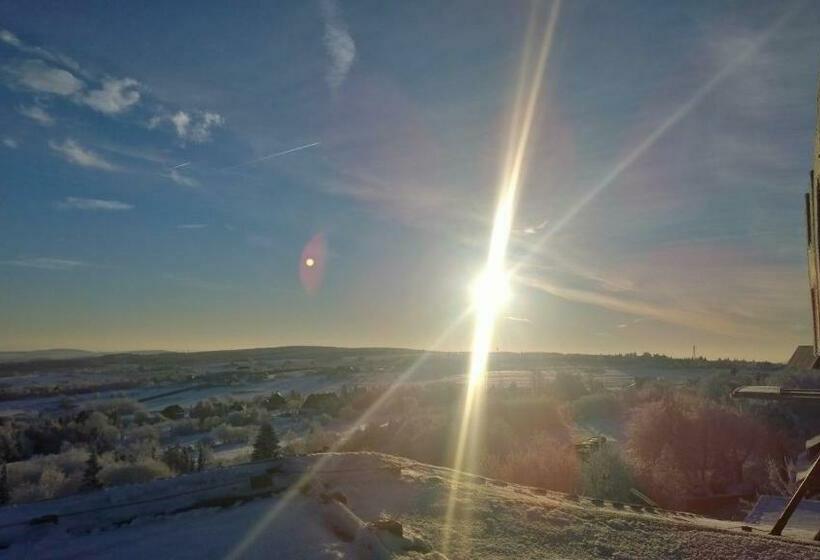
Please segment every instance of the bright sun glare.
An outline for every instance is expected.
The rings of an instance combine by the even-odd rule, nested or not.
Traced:
[[[453,465],[454,474],[446,511],[442,546],[446,555],[449,548],[451,535],[460,515],[458,511],[461,471],[474,469],[481,441],[481,423],[483,419],[483,401],[489,355],[492,344],[496,319],[500,310],[509,298],[509,275],[506,264],[507,252],[515,214],[516,202],[532,126],[560,5],[560,1],[552,4],[545,27],[541,31],[538,17],[532,17],[525,44],[518,89],[512,115],[510,135],[491,232],[486,262],[473,287],[472,309],[474,320],[473,337],[461,421],[456,441]],[[468,523],[462,521],[458,535],[463,536]]]
[[[482,307],[491,307],[494,315],[503,307],[510,302],[512,295],[510,284],[509,272],[501,270],[490,270],[486,269],[474,279],[470,285],[470,298],[473,309],[478,309]]]

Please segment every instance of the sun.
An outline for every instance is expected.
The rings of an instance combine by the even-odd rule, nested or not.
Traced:
[[[473,309],[487,308],[494,315],[510,302],[512,298],[512,291],[510,285],[509,273],[499,269],[485,269],[472,281],[469,287],[471,302]]]
[[[309,257],[307,258],[306,258],[304,262],[305,266],[309,267],[309,268],[314,266],[315,265],[315,261],[313,258]]]

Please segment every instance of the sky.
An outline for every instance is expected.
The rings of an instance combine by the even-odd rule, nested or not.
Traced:
[[[332,0],[227,4],[223,2],[58,2],[6,0],[0,11],[0,349],[77,348],[108,351],[146,349],[196,350],[288,345],[383,346],[465,351],[470,343],[470,286],[486,256],[527,29],[546,25],[547,6],[515,1],[387,2]],[[600,353],[644,352],[729,357],[786,361],[796,345],[811,343],[803,200],[811,167],[820,47],[820,14],[810,2],[581,2],[561,4],[525,162],[508,260],[513,293],[498,321],[495,344],[498,350]]]

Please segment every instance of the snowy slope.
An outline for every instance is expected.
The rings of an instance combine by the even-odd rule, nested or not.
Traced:
[[[433,552],[410,552],[411,557],[442,558],[445,540],[449,540],[448,558],[652,559],[777,559],[820,558],[820,548],[814,544],[741,531],[736,523],[721,522],[688,515],[578,498],[469,475],[462,482],[461,502],[470,504],[471,518],[444,531],[443,520],[454,474],[449,470],[382,454],[356,453],[320,455],[290,459],[280,465],[269,488],[251,487],[250,476],[265,475],[272,463],[257,463],[38,504],[0,509],[0,525],[24,521],[13,533],[0,528],[0,537],[9,545],[0,555],[9,558],[163,558],[192,559],[236,557],[247,558],[388,558],[396,549],[390,535],[362,524],[385,515],[403,523],[405,542],[428,543]],[[307,470],[321,464],[309,485],[300,485],[301,491],[281,492]],[[248,501],[215,508],[214,496],[256,496]],[[49,514],[61,515],[57,524],[24,525],[28,519]],[[131,503],[138,498],[143,503],[66,517],[65,513]],[[346,506],[327,496],[345,497]]]

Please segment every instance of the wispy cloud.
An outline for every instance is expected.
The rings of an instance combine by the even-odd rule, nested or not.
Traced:
[[[180,110],[172,114],[165,113],[156,115],[149,120],[148,124],[149,128],[155,128],[166,122],[171,123],[178,138],[185,141],[190,141],[196,143],[204,143],[211,139],[212,131],[217,128],[224,126],[226,120],[222,116],[214,112],[204,111],[198,111],[188,112]]]
[[[355,60],[356,54],[356,45],[341,15],[337,0],[323,0],[321,4],[321,10],[324,22],[324,44],[330,58],[331,63],[327,71],[326,80],[332,92],[336,92],[345,80]]]
[[[532,235],[537,233],[542,230],[548,225],[549,221],[545,219],[540,224],[528,226],[518,231],[526,235]]]
[[[43,126],[51,126],[55,123],[55,119],[46,111],[43,108],[36,105],[32,105],[28,106],[22,106],[18,108],[19,113],[33,120]]]
[[[186,230],[188,230],[203,229],[207,227],[207,224],[199,223],[194,223],[190,224],[181,224],[176,226],[177,229]]]
[[[525,285],[545,292],[565,300],[588,304],[611,310],[658,320],[670,324],[680,325],[716,334],[742,336],[758,335],[765,332],[752,326],[735,321],[721,313],[681,308],[665,304],[646,301],[636,297],[605,293],[562,286],[545,279],[530,277],[520,277],[518,280]]]
[[[82,147],[74,139],[68,138],[62,142],[50,141],[49,144],[50,148],[59,154],[71,163],[84,167],[93,168],[109,171],[117,171],[118,167],[104,159],[103,157],[89,149]]]
[[[29,258],[24,258],[9,260],[0,260],[0,265],[12,266],[24,268],[31,268],[45,270],[68,270],[80,267],[89,266],[86,262],[75,260],[59,258],[39,257],[33,257]]]
[[[169,178],[174,182],[180,185],[188,187],[195,187],[199,186],[199,182],[195,179],[191,177],[184,175],[178,171],[178,168],[171,168],[168,174],[162,176]]]
[[[71,96],[82,90],[84,86],[84,82],[73,75],[70,71],[52,66],[40,60],[28,60],[18,64],[5,68],[15,79],[18,85],[37,92],[62,96]]]
[[[87,106],[101,113],[112,115],[123,112],[140,101],[140,84],[132,78],[122,78],[106,77],[101,80],[81,68],[77,62],[63,54],[27,44],[10,31],[0,28],[0,41],[16,49],[23,54],[37,57],[6,67],[6,72],[12,75],[18,85],[39,93],[69,97],[73,101]],[[88,90],[84,79],[91,83]]]
[[[102,113],[110,115],[120,113],[127,110],[140,101],[139,83],[136,80],[129,78],[118,79],[114,78],[106,78],[102,83],[100,88],[89,92],[83,97],[83,102],[90,107]]]
[[[0,42],[4,43],[12,47],[25,54],[32,55],[70,69],[78,73],[82,73],[81,69],[78,63],[69,57],[37,46],[33,46],[26,43],[13,33],[5,29],[0,29]]]
[[[8,148],[11,149],[15,149],[19,146],[18,142],[14,139],[10,137],[4,137],[2,140],[3,145]]]
[[[57,203],[58,207],[67,209],[71,209],[95,211],[123,211],[133,209],[133,205],[115,200],[108,200],[72,197],[68,197]]]
[[[509,316],[505,316],[504,319],[509,321],[522,323],[531,324],[533,323],[530,319],[523,317]]]

